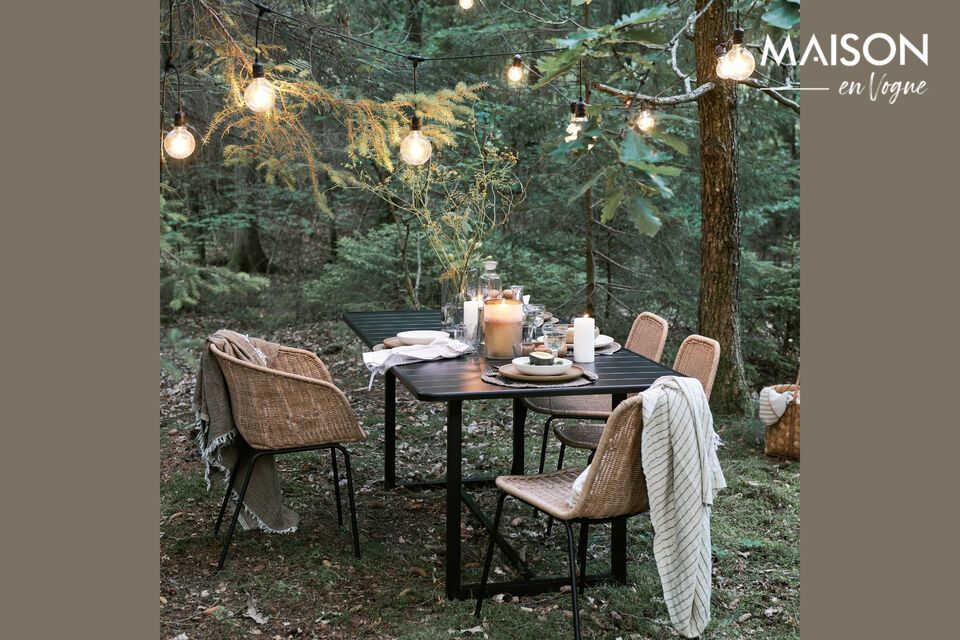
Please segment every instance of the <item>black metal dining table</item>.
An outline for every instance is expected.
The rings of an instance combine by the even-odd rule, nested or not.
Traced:
[[[480,375],[490,367],[482,355],[475,353],[456,358],[404,364],[392,368],[384,375],[384,481],[387,488],[396,488],[396,380],[400,380],[418,401],[446,402],[446,480],[410,482],[402,485],[411,489],[437,488],[446,490],[446,529],[445,592],[449,599],[475,598],[478,584],[462,584],[461,503],[465,504],[489,532],[493,529],[491,521],[466,488],[472,486],[492,486],[494,478],[462,478],[462,411],[465,400],[513,399],[512,460],[510,475],[524,475],[526,405],[523,398],[566,395],[611,394],[614,407],[631,393],[644,391],[658,378],[665,375],[679,375],[670,369],[624,348],[614,354],[597,356],[594,363],[579,365],[599,375],[593,384],[575,387],[511,388],[483,382]],[[349,312],[344,315],[345,321],[367,346],[372,347],[404,330],[441,330],[441,316],[438,310]],[[496,533],[496,542],[511,563],[518,568],[524,579],[487,585],[487,593],[509,593],[513,595],[528,595],[558,590],[570,577],[534,578],[528,566],[503,536]],[[586,585],[610,580],[626,583],[626,517],[612,521],[611,544],[611,572],[587,576]]]

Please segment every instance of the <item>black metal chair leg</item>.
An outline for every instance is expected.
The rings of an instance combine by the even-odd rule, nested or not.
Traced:
[[[336,449],[334,448],[330,448],[333,478],[335,498],[336,500],[337,512],[338,526],[342,527],[343,521],[342,507],[338,468],[337,464]]]
[[[551,416],[547,418],[544,426],[539,465],[539,469],[538,473],[542,474],[544,471],[546,454],[550,431],[551,422],[555,419],[555,416]]]
[[[238,498],[237,505],[235,510],[223,545],[218,564],[217,571],[222,570],[228,550],[231,543],[242,508],[245,496],[256,462],[263,453],[255,453],[250,459],[247,468],[243,484]]]
[[[586,556],[588,544],[588,523],[584,521],[580,523],[578,555],[580,571],[579,575],[580,579],[579,585],[581,594],[584,592],[586,581]]]
[[[352,532],[356,559],[361,559],[359,535],[356,514],[355,501],[352,474],[352,470],[349,453],[345,448],[337,444],[335,448],[343,454],[347,479],[348,498],[350,510]]]
[[[230,500],[233,488],[235,484],[237,475],[245,456],[245,452],[242,448],[230,474],[224,499],[221,506],[215,525],[214,531],[215,535],[218,534],[227,507]]]
[[[484,565],[480,585],[478,591],[478,597],[475,609],[475,617],[480,618],[482,604],[485,597],[485,592],[493,555],[495,543],[495,537],[498,531],[504,502],[507,495],[505,492],[501,491],[499,496],[492,530],[485,557]]]
[[[559,452],[557,468],[558,471],[562,469],[564,458],[566,445],[562,442],[561,443],[560,452]],[[548,521],[546,531],[546,537],[550,536],[552,532],[552,528],[553,520],[552,516],[548,516]]]
[[[570,521],[563,521],[567,533],[568,553],[571,587],[574,634],[575,640],[581,640],[581,634],[576,571],[575,543],[572,528]]]

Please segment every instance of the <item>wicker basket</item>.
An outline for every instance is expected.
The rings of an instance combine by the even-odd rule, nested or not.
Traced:
[[[768,455],[798,460],[800,459],[800,406],[792,401],[787,407],[784,413],[776,423],[767,427],[764,442],[764,453]],[[773,388],[779,393],[790,391],[800,393],[799,376],[796,384],[778,385]]]

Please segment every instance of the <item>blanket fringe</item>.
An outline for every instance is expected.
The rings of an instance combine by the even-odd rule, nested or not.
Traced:
[[[231,443],[235,438],[238,431],[234,430],[224,434],[207,444],[208,424],[198,410],[196,423],[199,452],[205,468],[204,475],[207,491],[212,490],[212,482],[210,476],[211,468],[215,469],[223,474],[225,485],[229,483],[231,475],[231,470],[223,464],[219,458],[218,453],[220,448]],[[266,533],[279,534],[294,533],[297,529],[296,525],[285,529],[274,529],[269,526],[258,516],[244,504],[242,514],[257,524],[258,528]],[[231,495],[234,505],[240,504],[239,495],[235,490],[231,490]]]

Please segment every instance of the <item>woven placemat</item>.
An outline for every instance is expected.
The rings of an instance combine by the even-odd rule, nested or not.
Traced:
[[[550,384],[518,381],[502,378],[497,374],[491,375],[485,372],[481,375],[481,379],[485,382],[501,386],[515,388],[553,388],[576,387],[588,385],[596,381],[599,377],[595,372],[585,370],[583,376],[567,382],[556,384]]]
[[[621,344],[616,342],[614,342],[601,349],[595,350],[595,355],[611,355],[617,352],[623,348]]]

